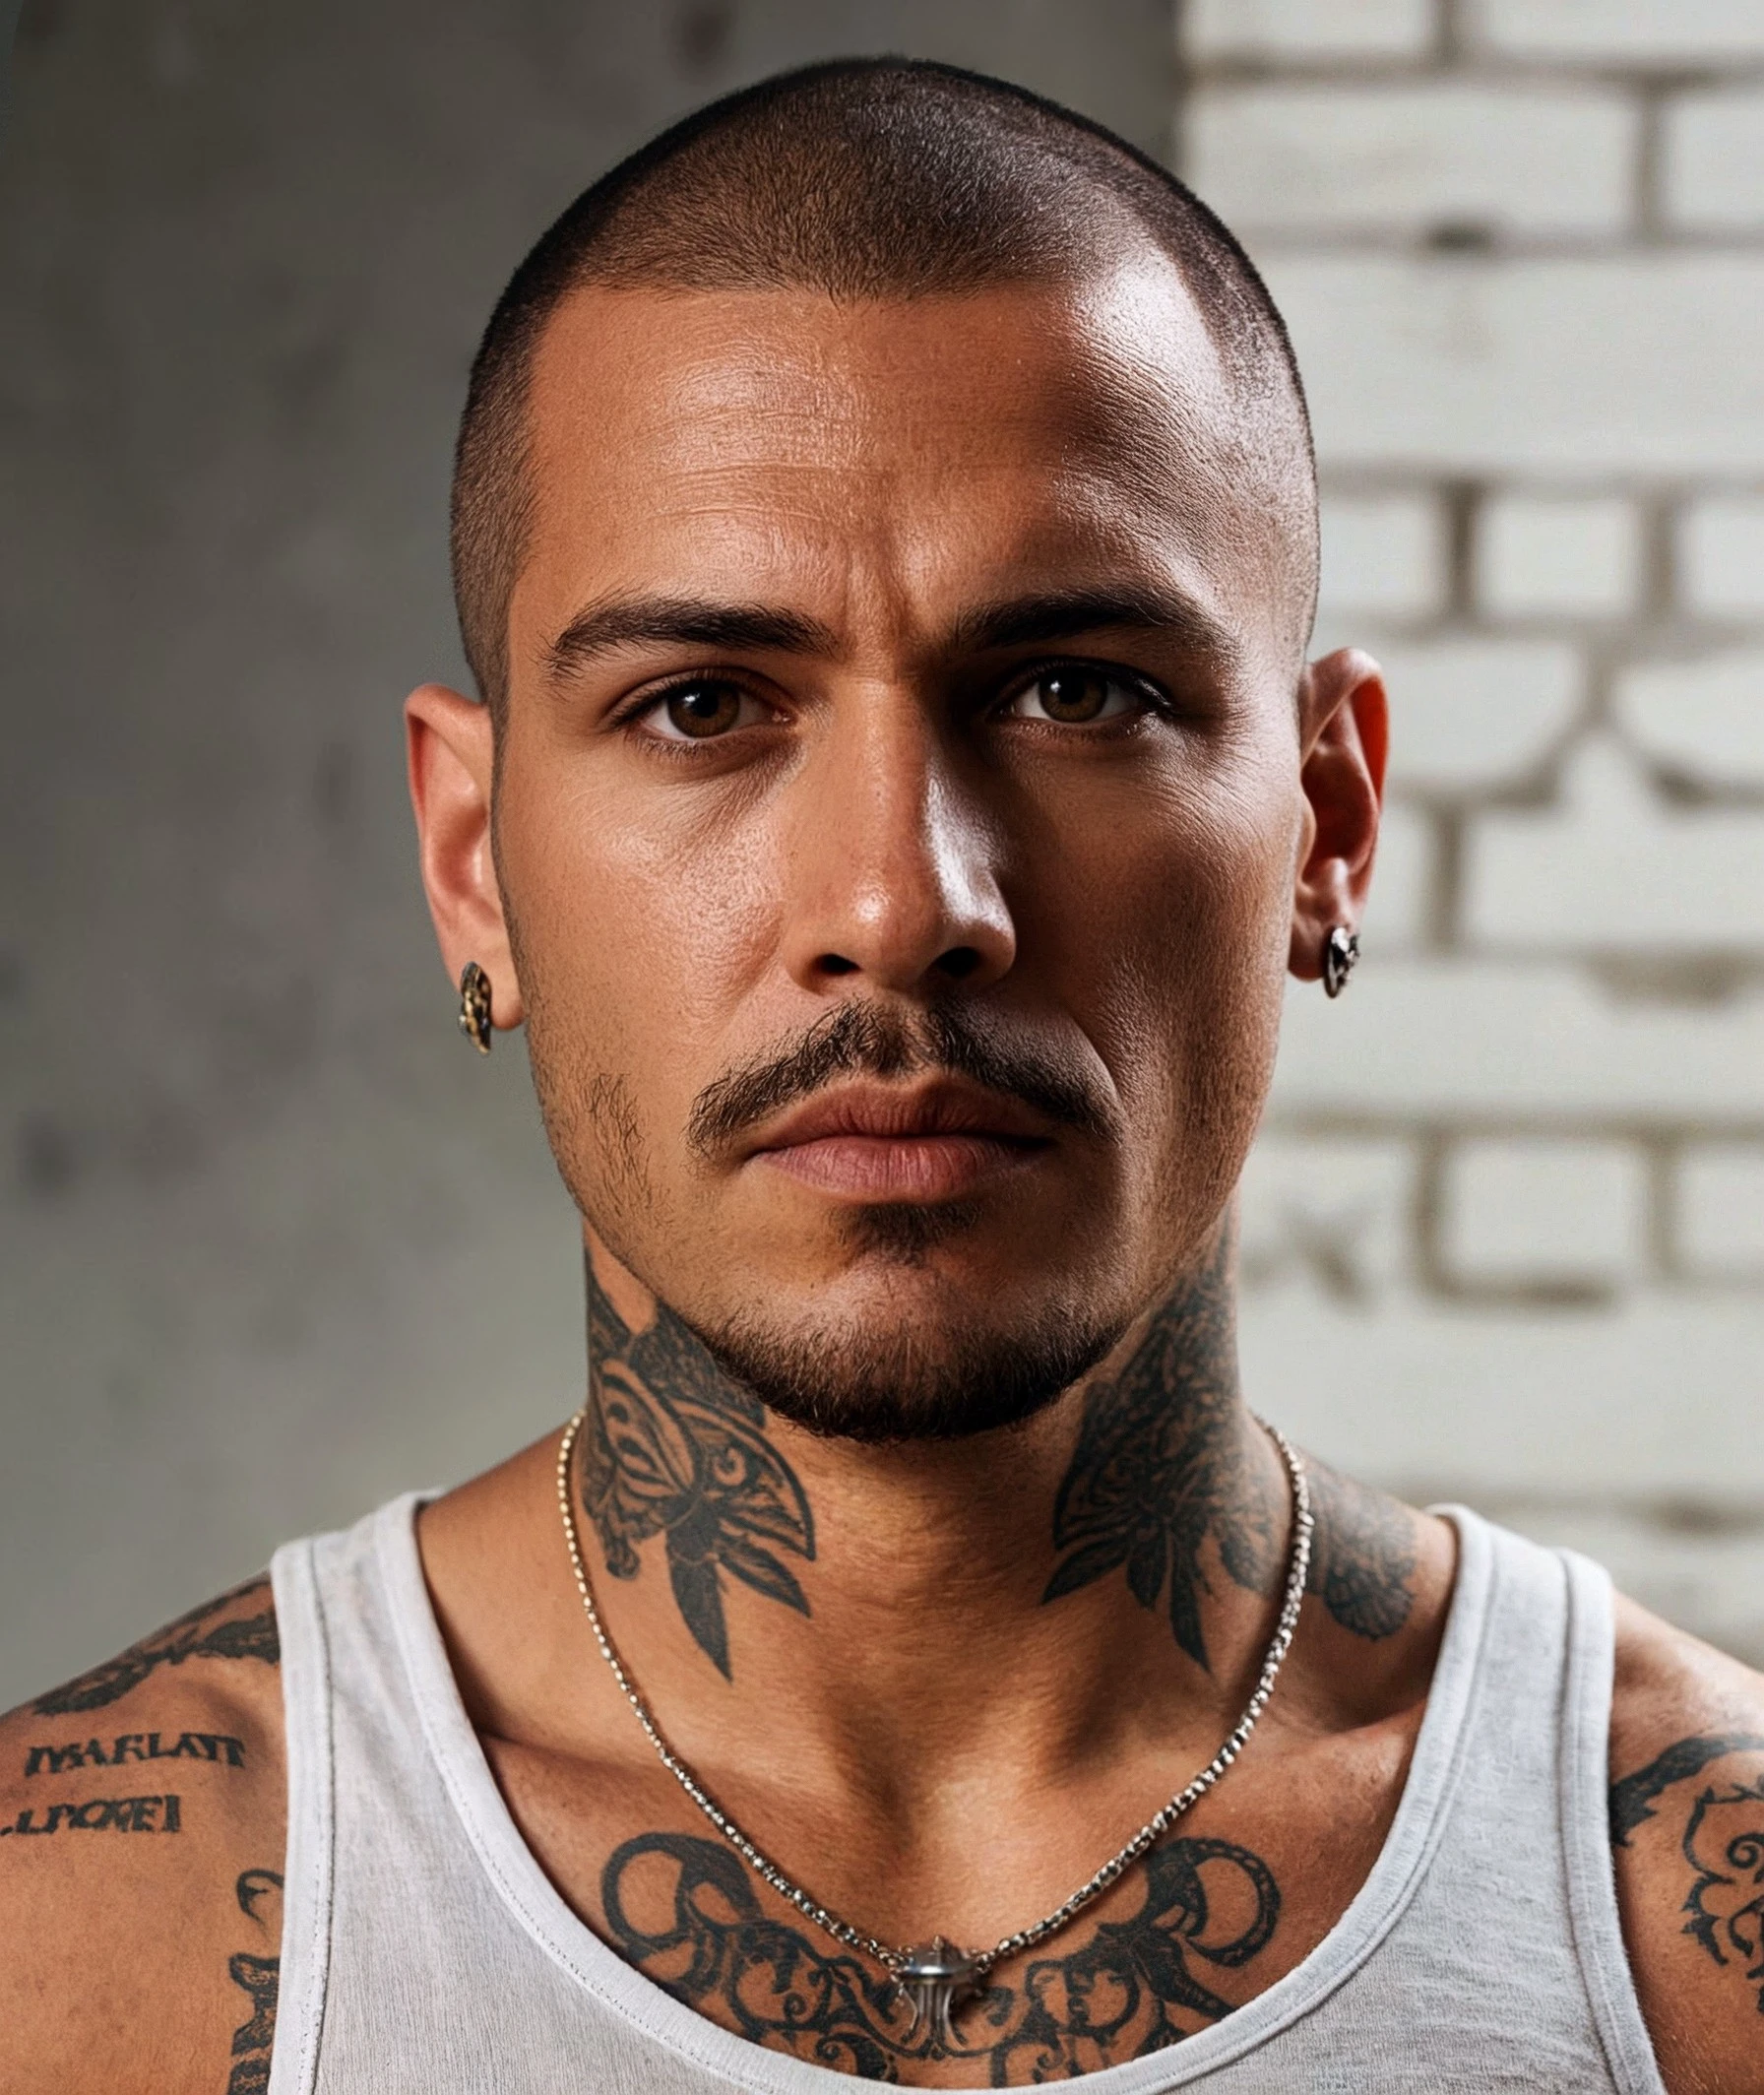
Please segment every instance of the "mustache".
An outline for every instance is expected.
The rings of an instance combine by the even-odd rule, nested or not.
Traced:
[[[1027,1105],[1053,1124],[1102,1141],[1119,1133],[1119,1113],[1112,1097],[1089,1071],[1046,1047],[1003,1036],[962,1006],[935,1006],[912,1014],[853,998],[816,1022],[791,1047],[725,1073],[699,1093],[688,1119],[688,1145],[703,1159],[725,1148],[744,1131],[840,1078],[860,1075],[886,1080],[929,1072],[952,1074]]]

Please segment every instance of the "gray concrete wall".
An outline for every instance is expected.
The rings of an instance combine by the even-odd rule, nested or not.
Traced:
[[[582,1373],[575,1230],[539,1137],[518,1046],[482,1065],[460,1042],[419,896],[401,774],[398,702],[414,680],[461,675],[446,585],[443,513],[452,430],[476,331],[524,245],[584,181],[694,102],[785,64],[844,51],[899,49],[992,69],[1072,101],[1157,151],[1167,134],[1173,53],[1163,0],[757,0],[666,6],[597,0],[27,0],[0,160],[0,709],[6,771],[0,840],[0,1707],[258,1565],[281,1537],[346,1518],[404,1485],[456,1480],[548,1427],[576,1402]]]

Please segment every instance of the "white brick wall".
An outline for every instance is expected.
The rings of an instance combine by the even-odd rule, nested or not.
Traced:
[[[1386,663],[1395,711],[1391,802],[1360,972],[1339,1003],[1294,986],[1269,1122],[1244,1185],[1245,1360],[1254,1394],[1323,1451],[1411,1492],[1465,1496],[1538,1534],[1595,1548],[1643,1598],[1764,1662],[1764,0],[1188,0],[1176,162],[1246,239],[1288,315],[1310,387],[1325,491],[1319,649],[1356,640]]]
[[[1764,496],[1716,496],[1688,503],[1680,519],[1676,555],[1684,604],[1689,611],[1729,614],[1757,623],[1764,612]]]
[[[1496,52],[1565,59],[1603,70],[1619,64],[1729,61],[1764,57],[1764,18],[1754,0],[1470,0],[1470,36],[1474,46]]]
[[[1619,497],[1507,495],[1490,499],[1481,513],[1476,555],[1477,591],[1485,607],[1496,615],[1517,619],[1551,616],[1617,617],[1626,612],[1639,594],[1643,572],[1641,520],[1634,505]]]
[[[1725,789],[1754,792],[1764,789],[1764,648],[1724,650],[1707,656],[1638,662],[1617,674],[1612,695],[1613,718],[1637,749],[1676,773],[1716,793]]]
[[[1393,741],[1389,773],[1395,790],[1453,795],[1521,784],[1535,776],[1573,726],[1581,709],[1586,670],[1578,652],[1565,642],[1450,634],[1421,642],[1407,640],[1383,647],[1380,657],[1402,709],[1402,731]]]
[[[1637,110],[1620,94],[1496,88],[1430,80],[1356,88],[1334,84],[1221,87],[1197,109],[1189,137],[1192,178],[1240,236],[1280,232],[1416,233],[1454,221],[1539,234],[1615,233],[1624,222],[1639,144]]]
[[[1306,58],[1398,58],[1424,53],[1434,32],[1432,0],[1194,0],[1183,26],[1189,47],[1198,56],[1216,58],[1255,58],[1272,55]]]
[[[1265,239],[1251,244],[1301,349],[1315,416],[1337,467],[1502,476],[1764,476],[1764,251],[1724,255],[1666,247],[1606,255],[1325,251]]]
[[[1438,1250],[1443,1284],[1472,1295],[1481,1288],[1519,1292],[1542,1301],[1598,1300],[1637,1276],[1645,1260],[1647,1186],[1645,1163],[1632,1146],[1616,1142],[1533,1136],[1465,1138],[1450,1147],[1442,1176]]]
[[[1403,494],[1355,498],[1339,495],[1324,498],[1320,606],[1325,616],[1340,612],[1408,619],[1427,616],[1443,607],[1447,586],[1445,522],[1439,503],[1426,495]],[[1764,505],[1760,505],[1757,523],[1758,542],[1764,548]],[[1736,568],[1737,556],[1718,548],[1716,556]]]
[[[1676,98],[1665,115],[1662,144],[1663,211],[1669,222],[1679,229],[1750,232],[1764,231],[1764,90],[1749,87],[1709,93],[1687,93]]]
[[[1675,1238],[1678,1257],[1685,1274],[1696,1279],[1732,1281],[1752,1288],[1764,1283],[1764,1141],[1728,1144],[1701,1142],[1685,1146],[1675,1179]]]

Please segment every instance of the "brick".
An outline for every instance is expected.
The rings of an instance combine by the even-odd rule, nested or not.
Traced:
[[[1764,649],[1732,650],[1694,662],[1642,664],[1625,670],[1614,683],[1613,712],[1633,745],[1677,772],[1708,786],[1764,789]]]
[[[1526,1290],[1617,1285],[1634,1278],[1642,1263],[1646,1244],[1647,1175],[1643,1157],[1635,1145],[1606,1141],[1519,1137],[1455,1143],[1446,1163],[1441,1191],[1440,1251],[1447,1268],[1462,1283]]]
[[[1260,1406],[1302,1444],[1349,1471],[1426,1500],[1446,1495],[1499,1510],[1507,1493],[1646,1494],[1764,1499],[1764,1302],[1758,1297],[1637,1289],[1604,1309],[1504,1310],[1406,1293],[1374,1311],[1292,1289],[1245,1299],[1240,1337],[1244,1381]]]
[[[1661,149],[1661,188],[1663,212],[1668,222],[1687,230],[1747,232],[1764,229],[1764,91],[1755,88],[1684,95],[1670,102],[1664,116]]]
[[[1421,617],[1439,608],[1445,595],[1445,535],[1438,503],[1420,494],[1356,497],[1326,495],[1322,504],[1320,604],[1325,613],[1366,613],[1401,618]]]
[[[1764,953],[1764,812],[1663,806],[1624,752],[1605,741],[1589,741],[1565,773],[1561,803],[1548,809],[1489,810],[1469,823],[1464,861],[1465,919],[1470,937],[1494,952],[1588,950],[1644,955]]]
[[[1674,1185],[1675,1248],[1683,1267],[1696,1277],[1764,1283],[1764,1141],[1737,1144],[1700,1143],[1689,1146],[1679,1160]]]
[[[1764,496],[1712,497],[1688,506],[1678,520],[1676,555],[1680,594],[1690,608],[1722,614],[1764,615]]]
[[[1512,54],[1579,58],[1601,63],[1744,58],[1764,55],[1764,17],[1753,0],[1472,0],[1468,29],[1474,43]]]
[[[1642,554],[1639,519],[1631,503],[1616,498],[1510,496],[1489,501],[1481,515],[1477,557],[1479,594],[1484,606],[1495,613],[1522,617],[1535,615],[1616,616],[1633,607],[1641,586]]]
[[[1399,57],[1423,55],[1434,36],[1431,0],[1191,0],[1182,13],[1184,48],[1189,56],[1200,59],[1224,57]]]
[[[1387,647],[1381,656],[1390,691],[1393,721],[1390,777],[1397,787],[1457,794],[1525,778],[1544,757],[1573,721],[1581,703],[1583,671],[1577,651],[1557,642],[1464,639]]]
[[[1257,1142],[1244,1172],[1239,1198],[1241,1268],[1245,1287],[1256,1292],[1296,1286],[1344,1301],[1367,1302],[1388,1290],[1407,1263],[1407,1226],[1415,1176],[1412,1145],[1378,1141],[1284,1139],[1276,1135]]]
[[[1438,226],[1471,226],[1495,234],[1615,234],[1630,215],[1638,118],[1633,102],[1617,93],[1442,83],[1357,86],[1218,86],[1192,96],[1185,120],[1185,173],[1232,228],[1250,235],[1387,232],[1411,236]]]
[[[1416,947],[1425,935],[1438,849],[1434,822],[1421,810],[1388,798],[1383,809],[1371,890],[1361,928],[1362,946],[1367,953],[1395,953]]]
[[[1764,1129],[1764,995],[1755,984],[1721,1002],[1686,1004],[1613,995],[1591,971],[1525,957],[1382,956],[1370,950],[1345,995],[1331,1003],[1316,984],[1291,984],[1272,1099],[1273,1124],[1288,1132],[1349,1126],[1393,1131],[1422,1123],[1462,1125],[1539,1118],[1578,1131],[1608,1123],[1730,1121]]]
[[[1713,472],[1727,478],[1764,469],[1764,256],[1663,250],[1572,259],[1284,254],[1263,254],[1265,273],[1291,326],[1309,390],[1321,458],[1327,468],[1514,476]]]

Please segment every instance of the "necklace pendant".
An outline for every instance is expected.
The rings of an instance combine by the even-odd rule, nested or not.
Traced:
[[[909,2040],[924,2031],[935,2046],[946,2051],[955,2048],[956,2040],[950,2016],[979,1991],[978,1958],[955,1947],[939,1935],[928,1943],[908,1949],[894,1976],[896,1985],[912,2004],[914,2015]]]

